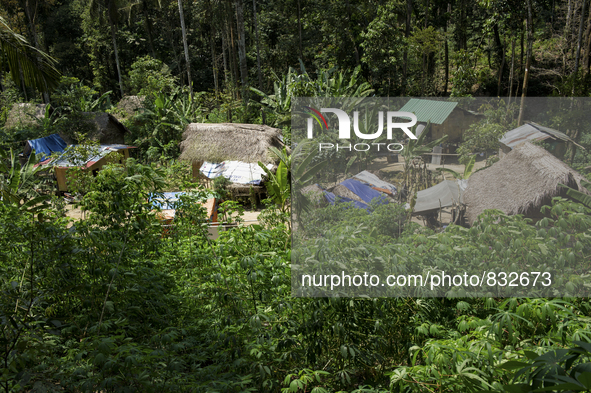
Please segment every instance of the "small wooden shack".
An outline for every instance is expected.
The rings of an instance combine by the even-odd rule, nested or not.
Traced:
[[[563,159],[567,149],[567,143],[570,142],[583,149],[585,149],[579,145],[566,134],[554,129],[537,124],[533,122],[526,122],[525,124],[506,133],[499,141],[500,146],[499,151],[499,158],[507,154],[516,146],[525,141],[546,141],[549,145],[549,151],[559,159]]]
[[[89,156],[84,158],[78,157],[75,153],[75,146],[71,146],[57,159],[50,163],[54,168],[58,186],[58,191],[63,192],[68,191],[68,181],[74,176],[71,171],[72,168],[82,168],[96,176],[97,172],[108,163],[116,163],[123,164],[129,157],[129,149],[134,147],[123,145],[101,145],[94,151],[90,152]]]
[[[463,195],[468,222],[472,224],[482,212],[488,209],[496,209],[510,215],[521,214],[535,220],[545,217],[541,212],[541,207],[545,205],[551,205],[551,199],[556,196],[566,197],[566,189],[557,185],[561,183],[585,193],[590,194],[581,184],[584,177],[544,149],[525,141],[513,148],[504,158],[487,168],[476,172],[470,176],[466,190]]]
[[[464,131],[468,129],[472,124],[482,119],[483,115],[463,109],[458,107],[458,102],[431,100],[412,98],[399,110],[405,112],[410,112],[415,114],[419,124],[423,124],[430,123],[428,138],[433,140],[448,135],[447,143],[451,143],[461,141]]]

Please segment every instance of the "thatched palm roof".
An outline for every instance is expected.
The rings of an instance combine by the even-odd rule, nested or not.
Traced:
[[[490,167],[474,173],[469,179],[467,188],[464,194],[464,199],[468,221],[472,224],[485,209],[498,209],[507,214],[531,214],[545,204],[549,204],[551,198],[560,195],[565,195],[565,190],[557,186],[559,182],[588,193],[580,184],[584,177],[544,149],[528,142],[524,142],[515,148],[503,158]]]
[[[114,115],[119,121],[123,121],[127,119],[136,115],[138,110],[144,107],[145,97],[143,96],[124,96],[118,103],[115,110]]]
[[[313,184],[300,189],[301,194],[309,198],[309,200],[316,204],[320,204],[326,202],[323,189],[317,184]]]
[[[88,134],[89,139],[97,141],[103,144],[124,144],[124,134],[129,130],[111,114],[103,112],[84,112],[83,114],[89,117],[89,122],[93,125],[94,130]]]
[[[270,147],[282,148],[283,144],[280,138],[281,130],[262,125],[229,123],[213,124],[192,123],[188,125],[183,134],[183,140],[180,145],[181,151],[180,159],[195,162],[207,161],[212,162],[219,162],[231,160],[252,163],[260,161],[266,164],[277,162],[277,158],[269,151]]]
[[[39,125],[36,119],[41,120],[45,117],[45,113],[47,105],[45,104],[19,103],[15,103],[12,107],[7,116],[5,126],[7,129],[19,126],[25,127]]]

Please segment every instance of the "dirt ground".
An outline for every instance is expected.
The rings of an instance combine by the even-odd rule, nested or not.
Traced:
[[[84,214],[82,210],[74,205],[75,204],[68,204],[65,206],[66,212],[66,216],[70,218],[74,221],[78,221],[84,218]],[[74,223],[70,223],[69,226],[70,226]]]
[[[386,174],[392,176],[395,172],[404,172],[404,158],[401,157],[399,158],[400,162],[394,163],[388,163],[386,157],[382,157],[376,159],[372,161],[368,168],[370,171],[379,170]],[[465,166],[461,164],[453,163],[455,164],[448,164],[436,165],[428,163],[426,168],[431,171],[434,171],[438,168],[447,168],[455,171],[459,173],[463,173]],[[475,162],[473,171],[483,168],[485,165],[485,160]],[[446,174],[446,179],[452,179],[451,175]]]
[[[82,210],[78,208],[73,204],[67,204],[66,207],[66,216],[76,221],[80,220],[84,218],[84,214]],[[245,210],[243,218],[244,225],[258,224],[258,216],[262,210],[258,209],[259,210]]]
[[[367,169],[373,171],[380,170],[384,175],[384,180],[388,180],[403,172],[404,168],[404,159],[400,157],[401,162],[393,163],[388,163],[386,157],[374,159]],[[258,209],[256,210],[244,210],[243,225],[247,225],[258,224],[258,217],[262,210]],[[80,220],[84,218],[84,213],[80,208],[76,208],[74,204],[68,204],[66,207],[66,215],[76,221]],[[464,172],[464,165],[458,164],[444,164],[441,165],[427,164],[429,170],[434,171],[438,168],[448,168],[460,173]],[[451,219],[451,214],[443,210],[441,218],[443,223],[448,223]],[[485,161],[477,161],[473,169],[475,170],[485,167]],[[424,220],[420,217],[413,217],[412,221],[425,226]],[[446,179],[452,179],[451,174],[446,174]]]

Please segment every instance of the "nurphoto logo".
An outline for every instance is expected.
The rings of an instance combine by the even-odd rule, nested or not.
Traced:
[[[306,105],[305,112],[311,116],[307,120],[307,139],[314,139],[314,119],[319,126],[321,130],[328,130],[328,123],[322,113],[332,113],[336,115],[338,120],[339,139],[351,139],[351,120],[349,115],[344,110],[335,108],[321,108],[320,111]],[[410,139],[417,139],[417,136],[409,129],[417,124],[417,117],[411,112],[386,111],[386,138],[389,140],[393,139],[393,130],[398,129],[402,130]],[[365,140],[374,140],[378,138],[382,135],[384,128],[384,111],[379,111],[377,115],[378,121],[377,131],[373,133],[364,133],[360,131],[359,124],[359,111],[353,111],[353,130],[357,138]],[[371,149],[370,143],[359,143],[354,145],[342,145],[330,143],[319,143],[319,151],[332,149],[343,150],[367,151]],[[403,151],[403,145],[399,143],[371,143],[375,147],[378,152],[383,145],[388,151],[397,152]],[[399,122],[403,118],[409,118],[411,122]]]

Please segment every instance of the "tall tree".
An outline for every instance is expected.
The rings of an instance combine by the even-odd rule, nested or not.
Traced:
[[[575,92],[575,87],[577,79],[578,73],[580,56],[582,44],[583,37],[584,23],[585,19],[586,5],[587,1],[583,0],[582,9],[580,17],[580,20],[578,36],[576,53],[575,62],[575,66],[573,74],[573,85],[571,94],[574,96]]]
[[[105,12],[108,19],[112,41],[114,51],[117,73],[121,97],[123,97],[124,93],[118,49],[116,37],[117,33],[117,26],[119,17],[118,6],[115,0],[90,0],[89,8],[91,15],[98,16],[101,21]]]
[[[523,84],[519,115],[518,120],[518,126],[523,125],[523,119],[525,104],[525,100],[527,93],[529,74],[531,64],[531,60],[533,43],[533,27],[532,4],[532,0],[526,0],[527,6],[527,48],[526,61]]]
[[[248,99],[247,95],[248,75],[248,70],[246,60],[246,47],[245,38],[244,15],[242,0],[235,0],[237,28],[238,53],[239,57],[240,73],[242,92],[242,97],[244,102],[246,103]]]
[[[405,31],[404,35],[407,41],[410,36],[411,30],[412,4],[412,0],[406,0],[406,18]],[[408,50],[406,44],[403,55],[403,59],[402,92],[403,95],[406,91],[407,80],[408,68]]]
[[[189,89],[191,98],[193,101],[193,88],[192,84],[191,71],[189,54],[187,38],[186,34],[184,14],[183,13],[182,0],[178,0],[178,4],[180,17],[184,50],[186,64],[186,68],[188,80]]]

